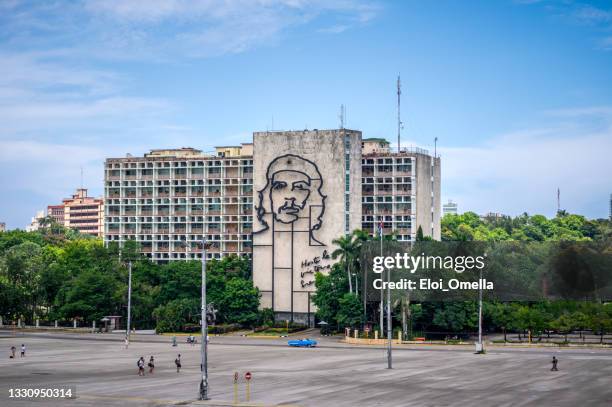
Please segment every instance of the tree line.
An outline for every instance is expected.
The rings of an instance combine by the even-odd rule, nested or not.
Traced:
[[[89,325],[109,315],[127,316],[128,263],[132,263],[132,313],[133,327],[140,329],[156,328],[160,332],[199,329],[200,313],[201,261],[175,261],[164,264],[155,264],[140,254],[136,242],[127,242],[121,249],[116,243],[105,246],[100,239],[86,236],[50,221],[44,222],[40,231],[28,232],[17,230],[0,233],[0,315],[6,321],[22,319],[26,324],[34,324],[36,319],[45,322],[57,320],[67,322],[77,319],[81,325]],[[214,304],[218,324],[231,324],[251,326],[270,321],[270,311],[258,311],[260,294],[252,283],[250,258],[230,255],[220,260],[208,260],[207,265],[207,301]]]
[[[450,242],[482,241],[487,242],[603,242],[609,256],[609,243],[612,237],[612,223],[606,219],[589,220],[582,216],[560,211],[555,218],[549,219],[541,215],[530,216],[525,214],[515,217],[493,215],[482,217],[472,212],[456,215],[446,215],[441,222],[442,240]],[[485,301],[483,312],[484,329],[488,331],[517,333],[521,337],[529,332],[539,338],[554,332],[566,335],[573,331],[588,329],[601,335],[612,332],[612,303],[588,301]],[[318,308],[317,314],[331,329],[340,331],[345,327],[363,327],[366,323],[379,326],[379,301],[368,298],[364,301],[365,291],[363,285],[367,270],[361,265],[362,253],[371,238],[361,230],[333,241],[337,247],[333,256],[339,260],[328,275],[318,274],[315,279],[317,291],[313,299]],[[478,320],[477,301],[418,301],[403,298],[392,301],[394,326],[409,335],[425,332],[456,333],[473,333],[477,328]],[[430,240],[419,227],[416,241]],[[390,235],[383,239],[394,241],[394,236]]]

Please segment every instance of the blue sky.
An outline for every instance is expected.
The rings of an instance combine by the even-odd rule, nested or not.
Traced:
[[[69,196],[80,183],[80,166],[84,169],[85,186],[95,195],[102,194],[103,158],[143,153],[153,148],[190,146],[209,151],[215,146],[250,141],[252,132],[267,129],[333,128],[338,126],[339,105],[347,106],[347,127],[362,130],[365,137],[385,137],[395,141],[395,80],[401,72],[403,88],[402,113],[404,124],[402,143],[431,149],[435,136],[442,159],[442,198],[457,200],[461,211],[555,214],[557,189],[561,187],[561,207],[591,217],[607,217],[612,181],[612,4],[602,1],[539,0],[457,1],[274,0],[224,1],[195,0],[103,1],[39,1],[0,0],[0,186],[0,218],[9,228],[24,227],[36,211]]]

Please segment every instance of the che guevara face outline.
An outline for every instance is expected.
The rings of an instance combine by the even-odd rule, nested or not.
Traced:
[[[290,224],[296,221],[301,217],[303,211],[306,207],[311,194],[312,180],[306,173],[300,171],[287,169],[288,170],[280,170],[272,174],[269,196],[271,207],[271,211],[275,220],[286,224]]]

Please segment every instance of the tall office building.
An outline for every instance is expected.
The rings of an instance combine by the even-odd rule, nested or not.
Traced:
[[[140,245],[142,252],[156,262],[165,262],[170,260],[201,258],[201,241],[204,236],[211,245],[207,253],[207,258],[217,258],[229,254],[247,254],[251,252],[252,208],[252,182],[253,160],[251,143],[239,146],[217,147],[216,154],[206,154],[191,148],[153,150],[141,157],[108,158],[105,164],[105,243],[116,242],[121,244],[127,240],[136,240]]]
[[[419,225],[427,235],[440,239],[440,159],[432,157],[426,150],[416,148],[393,152],[385,139],[362,139],[360,131],[340,130],[321,130],[254,133],[255,150],[252,143],[244,143],[239,146],[216,147],[215,153],[207,153],[191,148],[153,150],[141,157],[108,158],[105,164],[105,243],[136,240],[146,255],[156,262],[200,258],[200,242],[203,236],[213,245],[207,252],[209,258],[219,258],[230,253],[251,255],[252,249],[252,234],[261,196],[258,190],[271,162],[276,158],[289,154],[305,158],[317,155],[312,161],[320,169],[326,167],[325,151],[334,151],[333,160],[341,160],[344,166],[337,172],[345,175],[342,186],[325,183],[321,194],[325,196],[325,217],[333,217],[339,227],[334,236],[359,228],[374,232],[382,221],[384,233],[397,235],[398,240],[409,241],[414,239]],[[336,197],[339,188],[344,191]]]

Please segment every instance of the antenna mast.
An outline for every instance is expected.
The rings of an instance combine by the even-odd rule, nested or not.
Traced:
[[[81,165],[80,170],[80,178],[81,184],[80,182],[81,186],[80,184],[81,189],[83,189],[83,168]]]
[[[340,128],[343,129],[344,129],[345,123],[345,108],[344,104],[341,104],[340,109],[339,120],[340,118]]]
[[[400,75],[398,75],[397,82],[397,132],[397,136],[398,140],[397,141],[398,152],[399,154],[401,148],[400,139],[401,126],[402,124],[400,117],[400,104],[401,88]]]
[[[558,188],[557,193],[557,213],[559,213],[561,209],[560,208],[560,188]]]

